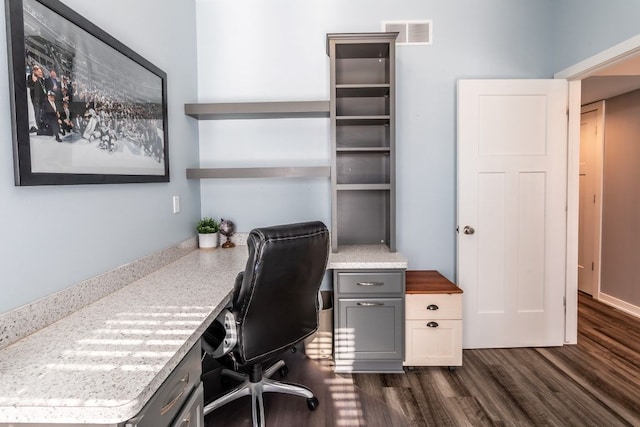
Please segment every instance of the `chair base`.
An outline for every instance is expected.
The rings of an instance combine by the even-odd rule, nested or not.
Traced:
[[[227,369],[223,369],[221,374],[243,382],[226,394],[215,400],[204,407],[204,415],[233,401],[241,397],[247,396],[251,396],[252,404],[252,419],[254,427],[265,427],[263,393],[272,392],[282,393],[294,395],[306,398],[309,409],[314,410],[318,407],[318,400],[311,390],[301,385],[286,383],[273,380],[269,377],[286,365],[282,359],[267,368],[261,375],[253,375],[246,374]],[[259,365],[253,368],[260,369]],[[255,381],[251,382],[253,376]]]

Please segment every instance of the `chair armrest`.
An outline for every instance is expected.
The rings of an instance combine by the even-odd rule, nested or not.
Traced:
[[[218,316],[215,321],[219,323],[224,328],[225,334],[220,343],[215,347],[203,337],[202,342],[202,349],[208,354],[215,359],[219,358],[227,354],[234,348],[238,341],[236,323],[233,313],[229,309],[224,309]]]

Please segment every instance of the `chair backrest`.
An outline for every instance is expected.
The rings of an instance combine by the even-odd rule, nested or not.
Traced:
[[[285,350],[317,331],[319,310],[318,291],[325,273],[329,251],[329,232],[322,222],[317,221],[253,229],[248,238],[249,257],[245,270],[236,283],[232,305],[238,328],[238,344],[234,352],[237,362],[243,365],[257,363]]]

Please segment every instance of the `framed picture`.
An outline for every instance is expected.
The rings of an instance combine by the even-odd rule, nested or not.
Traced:
[[[21,186],[44,185],[169,182],[168,132],[167,127],[166,73],[57,0],[5,0],[6,7],[12,113],[15,183]]]

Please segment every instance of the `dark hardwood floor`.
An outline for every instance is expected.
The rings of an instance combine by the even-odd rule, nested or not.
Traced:
[[[579,295],[578,344],[561,347],[475,350],[464,350],[464,365],[453,372],[443,368],[422,367],[409,370],[404,374],[368,374],[338,375],[315,361],[309,360],[299,353],[285,356],[290,369],[287,380],[309,385],[320,400],[320,407],[314,412],[308,410],[303,398],[268,394],[265,398],[267,426],[368,426],[372,427],[409,426],[640,426],[640,320],[598,302],[585,295]],[[212,413],[205,419],[207,426],[251,426],[249,398],[243,398]]]

